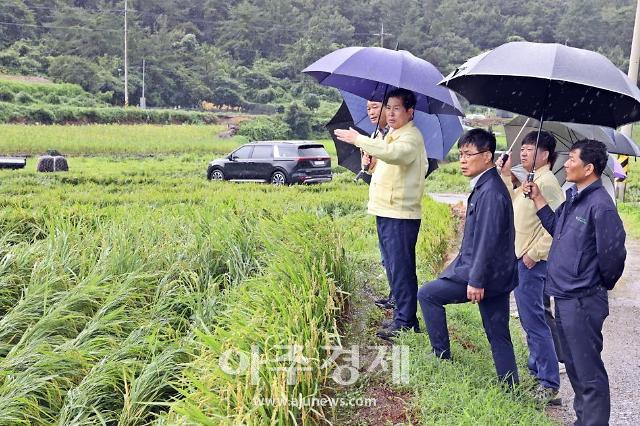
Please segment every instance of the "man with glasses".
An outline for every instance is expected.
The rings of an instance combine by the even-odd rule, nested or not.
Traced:
[[[458,143],[460,154],[460,165],[463,175],[470,177],[471,194],[468,201],[463,237],[459,254],[437,279],[422,286],[417,293],[434,355],[443,359],[451,359],[452,355],[446,318],[445,305],[455,303],[478,303],[483,325],[491,348],[498,378],[512,386],[519,381],[514,352],[509,330],[509,294],[515,286],[514,274],[516,262],[514,244],[515,234],[511,198],[493,162],[496,145],[495,135],[482,129],[473,129],[463,134]]]

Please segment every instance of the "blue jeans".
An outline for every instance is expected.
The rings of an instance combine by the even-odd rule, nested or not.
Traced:
[[[518,277],[519,283],[514,292],[521,323],[526,334],[527,344],[529,349],[528,366],[530,372],[544,387],[556,389],[560,388],[560,379],[558,361],[552,334],[545,317],[544,295],[543,295],[547,269],[546,261],[539,261],[532,269],[528,269],[520,258],[518,264]]]
[[[467,285],[444,278],[440,278],[423,285],[418,292],[418,297],[434,354],[443,359],[451,359],[450,342],[446,318],[445,304],[462,303],[470,302],[467,298]],[[509,291],[480,301],[479,308],[485,333],[490,344],[498,378],[511,385],[518,382],[518,375],[514,351],[509,330]]]
[[[417,309],[417,290],[416,257],[415,251],[420,225],[420,219],[397,219],[376,216],[376,221],[379,240],[386,271],[392,294],[396,302],[396,309],[394,313],[394,325],[395,329],[418,328],[418,323],[416,315]]]

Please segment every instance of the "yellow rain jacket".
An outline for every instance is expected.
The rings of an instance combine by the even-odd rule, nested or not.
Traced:
[[[401,219],[421,219],[421,203],[424,190],[427,159],[422,134],[411,121],[401,128],[392,130],[383,140],[369,138],[361,134],[354,144],[378,159],[372,178],[369,191],[368,213],[377,216]]]

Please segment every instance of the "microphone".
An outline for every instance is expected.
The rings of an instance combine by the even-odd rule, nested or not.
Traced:
[[[367,166],[362,166],[361,170],[357,173],[355,179],[354,177],[354,182],[356,182],[360,179],[363,179],[364,181],[363,177],[369,169],[369,164],[365,165]],[[369,161],[371,161],[371,157],[372,158],[369,154]]]

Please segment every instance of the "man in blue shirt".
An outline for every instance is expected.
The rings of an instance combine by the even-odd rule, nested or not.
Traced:
[[[600,178],[607,164],[608,156],[605,145],[598,141],[584,139],[574,144],[564,165],[568,181],[576,184],[567,191],[566,201],[554,212],[547,204],[535,183],[524,183],[524,191],[529,194],[538,210],[537,214],[545,228],[553,237],[549,255],[545,293],[555,298],[556,321],[567,373],[575,393],[574,408],[577,418],[576,425],[608,425],[610,410],[610,395],[608,377],[601,356],[603,345],[602,327],[609,312],[607,291],[612,289],[622,274],[626,257],[624,244],[626,235],[615,205],[602,184]]]

